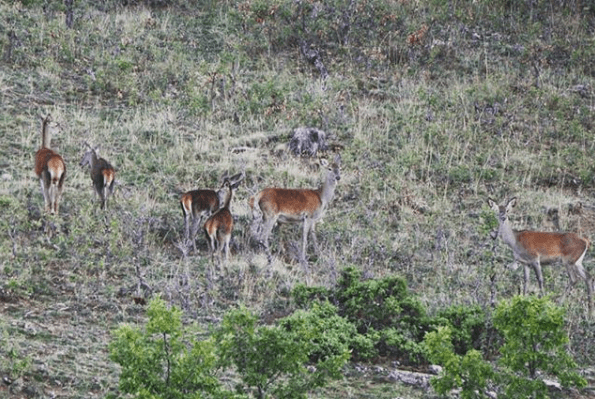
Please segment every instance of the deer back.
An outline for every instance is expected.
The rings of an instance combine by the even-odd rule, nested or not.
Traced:
[[[183,210],[186,215],[191,214],[196,215],[202,212],[207,211],[212,213],[218,209],[220,204],[219,194],[213,190],[202,189],[200,190],[194,190],[184,193],[181,198],[181,202]]]

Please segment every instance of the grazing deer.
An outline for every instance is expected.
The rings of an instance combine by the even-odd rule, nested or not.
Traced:
[[[235,188],[243,178],[244,174],[242,173],[229,178],[225,177],[222,187],[216,191],[208,189],[203,189],[188,191],[182,195],[180,201],[184,217],[185,227],[185,242],[188,243],[191,239],[195,254],[198,252],[196,246],[195,237],[204,216],[209,217],[218,210],[225,201],[226,190],[223,186],[225,185],[225,181],[229,180],[231,187]]]
[[[524,264],[524,281],[523,294],[526,294],[530,271],[529,266],[533,268],[537,277],[540,291],[543,292],[543,279],[541,265],[560,261],[566,266],[570,279],[570,285],[574,285],[578,276],[586,282],[589,312],[592,312],[592,284],[590,275],[583,267],[582,262],[590,244],[588,240],[573,233],[541,232],[533,231],[517,231],[512,229],[508,216],[510,209],[516,205],[516,197],[509,200],[507,204],[503,206],[488,198],[488,204],[496,213],[499,223],[499,227],[496,238],[498,237],[513,250],[514,261],[513,268],[520,262]]]
[[[328,205],[332,200],[337,182],[340,178],[340,156],[336,155],[333,165],[329,165],[327,161],[323,159],[320,163],[328,169],[323,186],[317,189],[298,189],[266,188],[249,199],[249,204],[253,212],[254,220],[257,216],[256,207],[262,212],[263,222],[262,238],[270,263],[271,257],[268,239],[271,232],[276,223],[303,223],[302,258],[305,262],[306,254],[308,232],[312,234],[316,251],[318,247],[315,232],[315,225],[323,216]]]
[[[54,214],[58,214],[59,208],[59,203],[66,174],[66,169],[64,161],[62,157],[50,148],[51,136],[49,124],[52,120],[51,115],[48,114],[42,123],[42,141],[41,148],[36,152],[35,159],[35,172],[40,180],[41,188],[44,199],[46,212]]]
[[[223,186],[227,188],[227,193],[222,207],[208,218],[204,225],[204,231],[213,257],[217,249],[219,253],[219,258],[221,258],[223,248],[225,248],[226,263],[229,258],[229,245],[234,224],[232,215],[230,209],[230,204],[233,193],[233,189],[228,179],[226,179]]]
[[[85,143],[89,149],[83,156],[80,162],[80,166],[83,167],[89,165],[91,178],[93,183],[93,186],[101,201],[101,209],[106,209],[108,196],[112,194],[115,181],[115,170],[109,162],[99,156],[97,147],[93,148],[86,143]]]

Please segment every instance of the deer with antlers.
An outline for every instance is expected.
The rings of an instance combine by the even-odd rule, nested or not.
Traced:
[[[300,189],[266,188],[248,200],[255,220],[258,216],[258,210],[262,213],[263,223],[261,241],[264,245],[270,262],[271,256],[269,245],[269,236],[276,223],[303,223],[302,252],[302,258],[305,262],[307,245],[307,239],[309,232],[312,236],[316,252],[318,248],[315,232],[315,224],[322,219],[329,204],[333,198],[337,182],[340,178],[340,155],[336,154],[333,164],[329,164],[325,159],[321,160],[321,164],[328,170],[323,185],[317,189]]]
[[[488,204],[495,212],[499,222],[499,228],[494,238],[500,237],[502,241],[512,249],[514,258],[513,269],[519,262],[524,264],[524,281],[523,294],[526,294],[530,271],[529,267],[533,268],[538,281],[540,292],[543,292],[543,278],[541,265],[561,261],[566,267],[570,280],[570,286],[574,285],[578,276],[586,282],[589,313],[592,314],[592,283],[590,275],[584,268],[582,263],[590,243],[588,239],[580,237],[573,233],[544,232],[534,231],[517,231],[512,229],[507,213],[516,205],[517,198],[510,199],[506,205],[499,205],[493,200],[488,198]]]
[[[57,153],[50,148],[51,139],[50,124],[52,120],[51,115],[48,114],[43,120],[42,125],[42,141],[41,148],[36,152],[35,159],[35,172],[40,180],[41,188],[44,199],[46,212],[53,214],[58,214],[60,201],[66,174],[66,168],[63,158]]]
[[[89,148],[84,154],[80,162],[81,167],[89,166],[94,189],[100,199],[101,203],[100,205],[101,209],[106,209],[108,197],[113,193],[113,191],[115,180],[115,171],[111,164],[103,158],[99,157],[98,147],[94,148],[87,143],[84,144]]]
[[[208,217],[215,213],[225,203],[226,193],[225,182],[228,180],[232,189],[237,187],[243,178],[244,174],[240,173],[230,178],[224,176],[222,185],[219,190],[201,189],[188,191],[181,196],[180,202],[183,213],[185,226],[184,227],[184,238],[188,246],[191,240],[195,254],[198,252],[196,246],[195,237],[201,224],[203,218]]]

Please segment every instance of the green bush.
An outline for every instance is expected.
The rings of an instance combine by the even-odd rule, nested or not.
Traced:
[[[405,363],[417,364],[425,362],[424,350],[420,345],[424,335],[434,323],[419,300],[409,293],[405,279],[396,276],[392,276],[377,280],[362,280],[361,271],[352,266],[342,271],[337,287],[333,290],[315,287],[296,286],[292,294],[297,306],[304,308],[318,301],[329,300],[337,306],[339,315],[345,318],[355,326],[358,334],[350,343],[353,359],[369,360],[378,356],[387,356],[399,359]]]
[[[494,317],[494,324],[504,337],[505,343],[500,349],[499,363],[502,368],[501,378],[505,387],[505,397],[515,398],[522,397],[547,398],[547,387],[543,381],[544,375],[556,376],[564,387],[574,386],[581,387],[586,386],[586,380],[575,371],[577,365],[565,349],[569,340],[564,320],[565,310],[553,304],[548,297],[524,296],[516,296],[510,300],[502,302],[498,305]]]
[[[432,332],[427,333],[424,339],[424,343],[427,350],[429,360],[434,363],[442,366],[443,370],[440,376],[431,378],[431,384],[438,394],[444,395],[456,388],[461,388],[461,398],[465,399],[476,398],[487,398],[486,390],[489,383],[493,377],[494,373],[491,365],[483,359],[481,352],[474,349],[469,350],[465,355],[459,355],[455,354],[452,341],[451,328],[447,326],[443,326]]]
[[[110,358],[121,366],[119,387],[122,392],[130,394],[137,398],[188,398],[231,397],[230,393],[223,391],[215,373],[217,359],[215,353],[213,340],[198,341],[192,334],[190,330],[183,328],[181,320],[181,311],[175,308],[168,309],[165,302],[157,297],[150,302],[147,312],[149,319],[146,327],[142,329],[126,325],[119,327],[114,333],[114,339],[109,345]]]
[[[308,391],[326,384],[329,379],[340,377],[340,370],[350,356],[347,341],[352,331],[349,324],[336,315],[332,306],[327,304],[319,307],[315,306],[311,312],[299,311],[274,326],[259,326],[257,317],[245,308],[231,311],[225,316],[220,327],[215,333],[221,364],[226,367],[233,366],[240,375],[244,385],[238,384],[236,388],[238,392],[248,392],[250,388],[255,388],[254,397],[263,398],[270,396],[280,398],[305,398]]]
[[[583,387],[587,383],[575,370],[577,365],[566,351],[568,337],[564,324],[564,309],[553,304],[548,298],[517,296],[511,300],[502,302],[497,306],[493,322],[496,328],[502,333],[504,342],[499,351],[498,367],[494,368],[484,360],[481,352],[471,349],[463,355],[456,354],[452,342],[456,340],[449,325],[438,327],[436,331],[427,333],[423,340],[429,361],[443,366],[441,375],[432,379],[431,384],[438,393],[444,395],[453,389],[461,388],[461,398],[485,398],[487,386],[494,385],[498,392],[498,397],[511,398],[548,398],[548,388],[542,379],[556,377],[563,387]]]
[[[481,350],[481,341],[485,334],[486,318],[485,313],[481,307],[477,305],[469,306],[459,305],[455,305],[447,308],[439,310],[437,314],[437,324],[449,327],[455,354],[463,355],[471,349]]]

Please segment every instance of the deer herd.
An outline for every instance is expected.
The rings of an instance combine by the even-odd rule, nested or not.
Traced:
[[[586,282],[589,314],[592,315],[592,300],[593,280],[582,264],[591,242],[573,233],[513,230],[508,217],[509,211],[516,205],[517,199],[512,197],[505,205],[500,205],[488,197],[487,202],[496,215],[499,223],[498,231],[492,233],[492,238],[499,239],[513,250],[513,268],[520,262],[524,265],[523,295],[527,293],[530,271],[531,267],[536,275],[540,293],[545,290],[541,265],[559,262],[565,266],[570,279],[566,292],[575,284],[578,278]],[[269,237],[276,224],[302,224],[301,261],[306,259],[308,234],[312,235],[315,251],[319,252],[315,232],[315,224],[320,221],[333,198],[337,183],[340,179],[341,158],[337,153],[332,164],[323,159],[320,164],[327,170],[322,186],[316,189],[265,188],[250,198],[248,202],[253,214],[254,223],[261,217],[262,221],[256,231],[258,241],[265,249],[270,264],[272,257],[269,245]],[[184,246],[188,249],[191,245],[197,254],[195,237],[201,224],[213,259],[216,252],[221,261],[224,249],[226,262],[229,258],[230,243],[234,222],[230,207],[234,191],[245,177],[243,172],[230,177],[225,176],[220,190],[199,189],[186,192],[181,197],[180,202],[184,219]],[[66,175],[66,166],[63,158],[50,147],[51,135],[50,128],[51,116],[47,115],[42,122],[41,148],[35,153],[35,172],[39,179],[46,212],[57,215]],[[88,148],[80,162],[81,167],[89,166],[93,187],[100,200],[100,208],[106,210],[108,198],[113,192],[115,181],[115,170],[109,162],[99,156],[98,150],[85,143]]]

